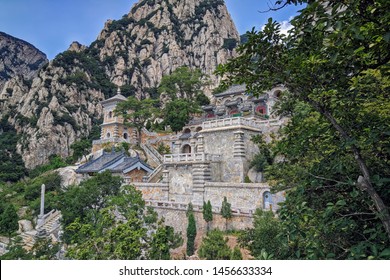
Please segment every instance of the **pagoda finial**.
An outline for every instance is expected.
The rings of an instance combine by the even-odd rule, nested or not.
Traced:
[[[121,94],[121,90],[119,86],[118,86],[117,90],[117,94]]]

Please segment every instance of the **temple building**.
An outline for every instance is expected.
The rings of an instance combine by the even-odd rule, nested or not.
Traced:
[[[107,152],[103,151],[103,154],[97,158],[86,163],[80,166],[76,171],[76,173],[84,175],[86,177],[109,170],[113,175],[117,175],[123,178],[127,183],[138,182],[142,182],[143,178],[152,172],[154,170],[152,168],[137,156],[135,157],[127,156],[125,152],[114,152],[116,151]]]
[[[94,153],[112,144],[125,142],[131,144],[136,144],[137,140],[137,133],[136,129],[126,127],[124,124],[124,121],[122,117],[115,114],[114,110],[119,102],[127,101],[127,98],[122,95],[118,87],[118,91],[116,95],[108,99],[101,102],[103,109],[103,123],[101,126],[101,139],[93,141],[93,145],[92,152]]]

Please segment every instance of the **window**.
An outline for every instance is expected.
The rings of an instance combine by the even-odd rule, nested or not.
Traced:
[[[123,138],[127,140],[128,139],[128,135],[129,134],[125,133],[123,134]]]
[[[108,115],[109,118],[112,118],[113,116],[113,114],[111,110]]]
[[[106,138],[110,138],[111,136],[110,132],[107,132],[106,137]]]

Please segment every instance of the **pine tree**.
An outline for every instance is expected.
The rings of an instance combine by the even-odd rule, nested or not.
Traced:
[[[190,256],[194,254],[195,250],[195,242],[196,234],[197,234],[195,218],[193,212],[190,212],[188,216],[187,238],[187,248],[186,252],[188,256]]]
[[[209,199],[207,203],[205,201],[203,204],[203,219],[206,221],[207,225],[207,233],[209,230],[210,223],[213,219],[212,207],[210,201]]]
[[[231,206],[232,205],[228,202],[226,197],[224,197],[224,199],[222,203],[221,212],[222,217],[226,218],[225,219],[225,230],[227,230],[227,223],[228,219],[231,219],[232,215]]]

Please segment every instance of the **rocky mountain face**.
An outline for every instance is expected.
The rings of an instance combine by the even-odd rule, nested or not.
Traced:
[[[28,80],[34,78],[42,66],[48,63],[46,55],[32,45],[22,40],[16,38],[0,31],[0,92],[2,89],[6,81],[14,77],[19,75]]]
[[[93,126],[98,124],[102,114],[102,108],[99,102],[115,94],[117,87],[121,88],[123,94],[127,96],[132,95],[142,98],[155,95],[162,76],[172,73],[177,67],[184,66],[199,69],[210,77],[212,87],[204,89],[206,94],[210,94],[211,88],[218,85],[218,79],[213,73],[218,64],[224,63],[234,55],[234,49],[239,40],[239,36],[223,1],[218,0],[143,0],[133,6],[130,12],[121,19],[107,21],[97,40],[87,47],[74,42],[67,51],[61,54],[39,71],[38,75],[30,83],[19,76],[8,80],[0,94],[0,118],[7,119],[15,128],[21,137],[17,145],[18,151],[22,156],[28,169],[47,162],[49,156],[56,154],[66,157],[72,154],[71,144],[90,133]]]

